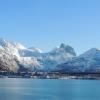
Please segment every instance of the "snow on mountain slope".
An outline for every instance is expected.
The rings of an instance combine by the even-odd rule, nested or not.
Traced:
[[[2,50],[1,57],[3,59],[1,59],[5,66],[6,64],[7,68],[11,67],[13,68],[9,68],[11,69],[9,70],[13,69],[11,70],[14,71],[13,67],[14,68],[14,66],[18,66],[18,68],[14,70],[18,70],[19,67],[17,63],[12,66],[11,64],[13,64],[13,61],[16,62],[15,59],[21,64],[19,65],[23,65],[25,68],[29,68],[33,66],[33,67],[39,65],[36,61],[37,60],[32,59],[34,58],[28,57],[22,57],[20,53],[20,49],[21,50],[31,51],[29,50],[25,47],[22,45],[18,43],[14,43],[1,39],[0,38],[0,42],[1,50]],[[4,57],[5,55],[6,57],[7,58]],[[11,59],[13,60],[10,60]]]
[[[17,71],[19,68],[19,67],[14,56],[13,55],[8,53],[4,50],[0,49],[0,70],[12,71],[17,72]]]
[[[51,52],[47,53],[43,59],[44,59],[44,66],[45,70],[51,70],[49,69],[54,70],[55,69],[57,65],[65,62],[70,59],[71,59],[76,56],[76,54],[74,50],[71,46],[66,45],[63,43],[58,47],[53,49]]]
[[[77,57],[72,59],[73,60],[70,60],[63,64],[57,66],[57,67],[59,70],[77,72],[77,71],[82,72],[87,72],[85,71],[94,72],[99,72],[100,70],[100,50],[96,48],[93,48],[89,50],[83,54]]]
[[[93,71],[91,72],[96,71],[94,72],[100,71],[100,49],[94,48],[93,48],[89,50],[83,54],[77,57],[76,58],[76,54],[74,50],[71,46],[67,45],[66,46],[63,42],[59,47],[54,48],[54,49],[47,53],[42,53],[40,49],[36,48],[27,48],[19,43],[15,43],[7,41],[3,39],[0,39],[0,70],[6,70],[15,71],[15,72],[21,69],[20,65],[21,66],[23,66],[23,69],[28,69],[32,71],[37,70],[44,70],[46,71],[57,70],[77,72],[78,70],[78,72]]]
[[[42,50],[38,48],[30,47],[32,48],[28,48],[33,51],[33,52],[42,53]]]
[[[18,57],[20,56],[18,50],[22,49],[26,49],[24,46],[18,43],[15,43],[7,41],[3,39],[0,39],[0,46],[7,52]]]
[[[68,59],[76,56],[76,54],[74,50],[71,46],[65,45],[63,42],[60,46],[60,47],[54,49],[50,52],[49,53],[49,59],[53,60],[58,61],[61,63],[67,60]]]
[[[32,69],[30,70],[38,69],[47,70],[51,70],[56,69],[54,68],[58,65],[56,64],[60,64],[76,56],[75,52],[73,48],[69,46],[64,45],[66,44],[61,44],[60,47],[55,49],[50,52],[46,53],[41,53],[41,50],[36,48],[27,48],[22,45],[19,43],[15,43],[7,41],[3,39],[0,39],[0,50],[2,51],[1,56],[2,60],[0,61],[5,64],[11,71],[12,68],[13,72],[15,67],[15,71],[21,68],[19,67],[21,66],[17,66],[20,65],[24,67],[22,68]],[[5,54],[2,53],[5,52]],[[6,58],[4,57],[5,55],[6,57]]]

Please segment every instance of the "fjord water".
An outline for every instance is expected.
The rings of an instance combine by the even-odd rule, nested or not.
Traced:
[[[49,80],[45,79],[39,80],[41,79],[0,79],[0,100],[100,100],[100,81],[96,80]]]

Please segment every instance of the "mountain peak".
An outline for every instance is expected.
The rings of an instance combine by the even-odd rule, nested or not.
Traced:
[[[25,49],[27,48],[22,45],[23,44],[17,43],[15,43],[14,46],[18,49]]]
[[[23,45],[19,43],[15,43],[10,41],[8,41],[2,38],[0,38],[0,47],[1,45],[4,49],[4,47],[11,48],[22,49],[26,49]]]
[[[91,48],[91,49],[80,55],[79,57],[92,58],[95,56],[100,55],[100,49],[96,48]]]
[[[60,46],[53,49],[50,53],[54,54],[59,55],[59,54],[66,55],[76,56],[76,54],[74,50],[71,46],[67,45],[66,45],[63,43],[62,42]]]
[[[60,51],[64,51],[72,54],[75,56],[76,56],[76,54],[73,48],[70,46],[63,43],[61,43],[60,48],[59,46]]]
[[[89,50],[93,51],[100,51],[100,49],[98,48],[93,48]]]
[[[60,48],[65,48],[67,46],[63,43],[61,43]]]

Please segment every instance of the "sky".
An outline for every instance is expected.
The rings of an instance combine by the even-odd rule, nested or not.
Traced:
[[[100,48],[100,0],[0,0],[0,37],[11,41],[19,42],[23,44],[28,47],[34,46],[40,48],[45,51],[49,51],[50,50],[56,46],[58,46],[62,43],[64,43],[72,46],[78,54],[80,54],[89,49],[92,48],[97,47],[95,48]]]

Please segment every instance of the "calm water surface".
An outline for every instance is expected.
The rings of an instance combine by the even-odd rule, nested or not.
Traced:
[[[0,79],[0,100],[100,100],[100,81],[92,80],[47,80],[31,79]]]

